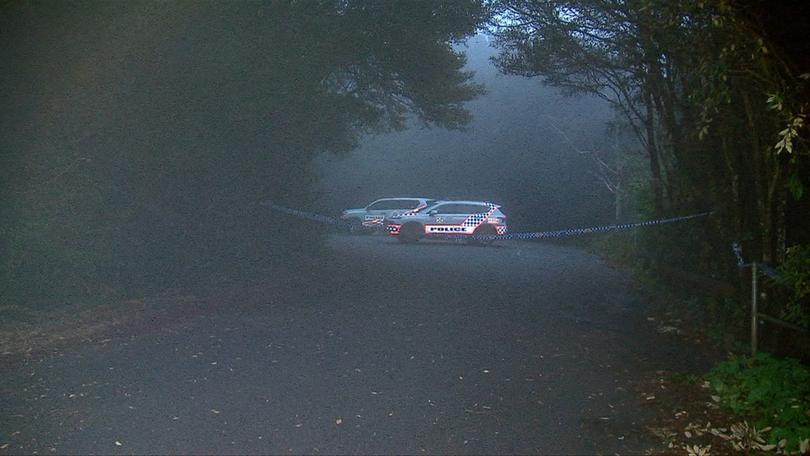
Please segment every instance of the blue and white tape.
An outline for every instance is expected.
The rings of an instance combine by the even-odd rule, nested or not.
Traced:
[[[744,260],[742,254],[742,250],[740,246],[737,242],[732,242],[732,250],[735,256],[737,264],[738,267],[742,267],[747,266],[747,265]]]
[[[321,214],[293,209],[287,207],[281,206],[269,201],[266,201],[259,204],[261,205],[277,211],[301,218],[321,223],[343,226],[349,224],[345,221],[337,218],[326,216]]]
[[[627,230],[642,227],[660,225],[684,221],[708,216],[713,213],[711,211],[689,215],[633,223],[577,228],[549,231],[527,232],[510,233],[502,235],[489,235],[471,236],[470,239],[483,240],[519,240],[559,238],[573,237],[596,233],[605,233],[615,231]]]
[[[767,276],[772,279],[776,279],[780,276],[779,275],[775,269],[771,266],[767,264],[763,263],[758,263],[758,270],[760,271]]]
[[[732,242],[732,250],[735,256],[738,268],[748,267],[753,263],[746,263],[742,255],[742,249],[737,242]],[[778,272],[771,266],[765,263],[757,262],[757,270],[761,272],[767,276],[772,279],[777,279],[779,276]]]

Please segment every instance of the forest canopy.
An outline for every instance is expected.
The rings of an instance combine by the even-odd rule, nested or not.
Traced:
[[[314,245],[314,232],[292,231],[256,205],[269,197],[286,204],[304,204],[313,199],[311,161],[318,152],[344,153],[352,149],[364,132],[402,128],[410,116],[427,125],[457,129],[467,124],[471,116],[463,104],[483,92],[463,68],[466,57],[452,46],[474,33],[485,18],[485,7],[478,1],[340,2],[65,2],[58,4],[27,2],[5,4],[0,19],[0,57],[7,64],[3,76],[2,148],[0,226],[3,237],[0,295],[5,302],[64,302],[129,289],[177,287],[189,281],[209,281],[210,275],[243,275],[262,262],[275,261],[302,245]]]

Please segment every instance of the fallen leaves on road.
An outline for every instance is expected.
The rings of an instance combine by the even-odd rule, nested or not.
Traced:
[[[690,456],[710,456],[714,454],[731,454],[769,452],[781,453],[786,443],[768,444],[767,439],[768,427],[760,429],[745,422],[738,422],[724,428],[713,423],[728,423],[733,417],[719,408],[716,397],[712,397],[705,384],[675,382],[659,379],[647,382],[645,389],[649,388],[651,382],[657,384],[663,381],[668,387],[659,393],[659,397],[653,404],[660,411],[655,425],[646,428],[658,437],[667,450],[652,450],[651,454],[670,454],[674,451],[685,453]],[[641,397],[646,398],[649,393],[643,393]]]
[[[681,330],[678,328],[674,326],[668,325],[662,325],[657,328],[659,333],[664,334],[680,334]]]

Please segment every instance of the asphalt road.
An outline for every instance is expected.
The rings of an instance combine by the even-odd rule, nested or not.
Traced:
[[[659,369],[691,370],[697,366],[691,352],[671,335],[659,334],[644,301],[626,275],[593,256],[573,248],[545,243],[504,242],[488,248],[438,242],[403,245],[383,236],[333,236],[329,252],[310,259],[312,267],[299,271],[271,296],[258,293],[194,317],[180,325],[81,345],[58,353],[5,366],[0,386],[0,453],[331,453],[518,453],[589,454],[638,453],[655,444],[642,425],[652,409],[634,385]],[[282,279],[268,276],[268,284]]]

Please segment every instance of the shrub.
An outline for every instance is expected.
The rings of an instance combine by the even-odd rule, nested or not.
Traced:
[[[773,428],[768,435],[769,443],[776,444],[783,440],[786,450],[798,450],[801,441],[810,438],[810,369],[793,359],[777,359],[767,354],[761,353],[754,357],[734,357],[716,366],[708,376],[708,380],[715,394],[714,398],[724,407],[735,414],[752,421],[759,428]]]
[[[778,283],[787,287],[792,291],[792,295],[785,307],[781,316],[786,320],[810,329],[810,245],[797,245],[788,249],[785,261],[779,268],[779,274]]]

